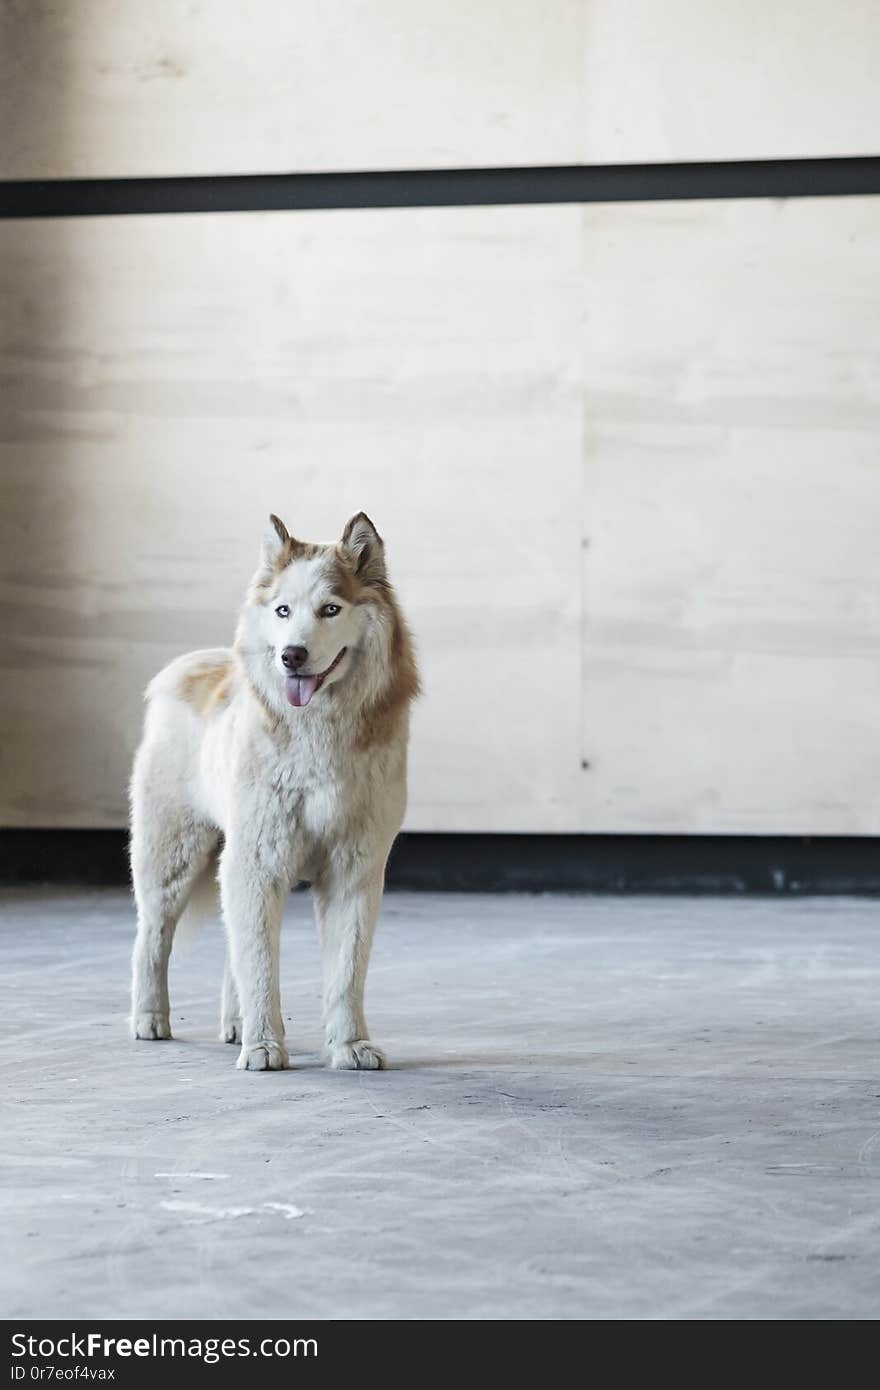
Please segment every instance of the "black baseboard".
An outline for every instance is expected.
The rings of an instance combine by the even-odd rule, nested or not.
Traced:
[[[410,833],[399,836],[389,863],[387,887],[423,891],[495,891],[611,893],[615,894],[840,895],[880,896],[880,840],[868,837],[800,837],[593,835],[431,834]],[[127,835],[119,830],[0,829],[0,884],[117,885],[128,883]]]

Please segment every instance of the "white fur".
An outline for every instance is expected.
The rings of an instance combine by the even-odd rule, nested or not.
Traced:
[[[356,736],[363,709],[380,698],[390,679],[391,627],[383,605],[349,605],[327,589],[327,566],[320,557],[290,563],[269,603],[250,597],[243,610],[236,640],[236,672],[229,702],[203,714],[182,697],[184,678],[225,664],[231,656],[227,649],[195,652],[171,662],[150,684],[143,740],[135,760],[131,789],[132,872],[139,919],[133,964],[131,1028],[135,1038],[157,1039],[170,1037],[167,967],[176,926],[196,882],[211,870],[222,832],[218,879],[228,947],[221,1011],[221,1039],[242,1044],[237,1066],[251,1070],[280,1069],[288,1065],[279,989],[279,936],[284,901],[291,885],[303,879],[312,884],[322,953],[326,1047],[331,1067],[374,1069],[385,1065],[382,1052],[370,1042],[362,1002],[373,931],[379,914],[386,860],[405,810],[408,719],[404,710],[390,740],[358,750]],[[345,646],[347,654],[304,709],[286,703],[280,650],[288,644],[308,647],[308,670],[323,671]],[[320,608],[332,600],[343,607],[338,617],[320,618]],[[276,541],[268,532],[261,564],[271,565]],[[274,609],[287,603],[291,616],[279,619]]]

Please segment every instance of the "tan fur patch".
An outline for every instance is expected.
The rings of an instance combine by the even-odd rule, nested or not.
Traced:
[[[349,554],[340,544],[328,549],[327,579],[333,592],[348,602],[354,605],[369,601],[372,593],[359,580],[352,565]]]
[[[231,659],[216,665],[206,666],[198,670],[186,674],[181,680],[179,690],[180,698],[193,707],[197,712],[206,716],[227,704],[230,697],[235,664]]]
[[[391,624],[390,681],[380,697],[374,704],[363,711],[356,746],[361,750],[390,743],[398,733],[401,719],[410,704],[422,691],[416,662],[412,636],[399,608],[391,585],[379,589],[371,588],[369,601],[375,602],[384,608]]]

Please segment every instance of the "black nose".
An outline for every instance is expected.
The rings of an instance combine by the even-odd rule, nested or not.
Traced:
[[[281,656],[282,663],[287,670],[291,671],[295,671],[301,667],[308,659],[308,650],[302,646],[288,646],[283,649]]]

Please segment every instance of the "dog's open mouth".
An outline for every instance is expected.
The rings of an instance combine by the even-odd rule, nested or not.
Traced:
[[[289,704],[297,708],[305,707],[328,676],[338,665],[348,649],[344,646],[329,667],[324,672],[316,674],[286,674],[284,684],[285,696]]]

